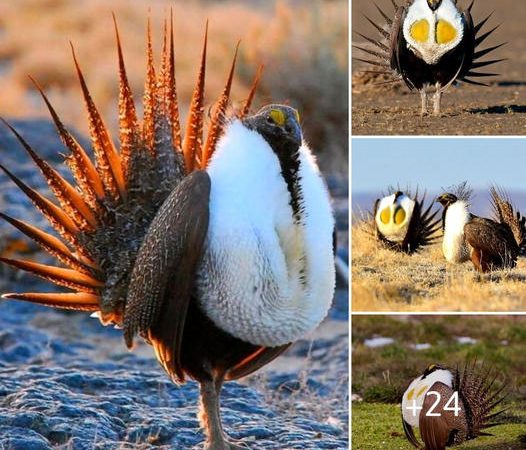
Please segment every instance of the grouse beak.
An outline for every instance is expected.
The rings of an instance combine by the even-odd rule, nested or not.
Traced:
[[[286,122],[282,129],[287,138],[299,147],[302,143],[302,135],[301,128],[298,122],[293,118],[289,118]]]
[[[441,4],[442,0],[427,0],[428,5],[431,10],[434,11],[438,9],[438,8]]]
[[[443,207],[445,207],[457,201],[458,199],[456,196],[450,193],[445,193],[436,198],[436,202],[440,203]]]

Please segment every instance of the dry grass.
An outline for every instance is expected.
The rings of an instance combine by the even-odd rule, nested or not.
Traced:
[[[488,274],[481,275],[475,272],[470,262],[457,266],[446,262],[442,254],[440,242],[411,256],[386,249],[369,235],[361,222],[353,226],[352,237],[352,311],[487,311],[503,312],[514,311],[526,311],[526,259],[519,260],[518,265],[515,269],[498,271]]]
[[[163,20],[170,7],[174,8],[178,88],[184,112],[190,98],[199,60],[205,21],[210,20],[207,90],[209,106],[222,90],[236,41],[243,39],[238,73],[234,87],[234,101],[241,102],[245,97],[257,66],[263,62],[267,68],[256,107],[271,100],[290,103],[299,108],[303,117],[307,136],[315,148],[319,148],[323,167],[346,172],[347,152],[347,64],[347,2],[343,0],[302,2],[218,1],[212,2],[194,1],[174,4],[170,1],[128,0],[78,2],[73,0],[21,0],[16,2],[0,2],[0,89],[2,93],[0,115],[22,117],[48,116],[27,76],[31,74],[44,86],[52,101],[67,122],[86,134],[87,130],[84,108],[72,63],[68,41],[73,42],[94,98],[109,125],[115,130],[117,122],[116,105],[118,92],[115,40],[111,13],[115,12],[119,23],[130,81],[137,100],[141,99],[145,69],[145,36],[146,20],[150,7],[155,49],[160,51]]]

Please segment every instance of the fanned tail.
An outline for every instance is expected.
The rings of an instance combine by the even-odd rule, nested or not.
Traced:
[[[499,222],[508,225],[512,232],[522,254],[526,253],[526,217],[523,217],[519,211],[515,210],[507,193],[502,190],[495,187],[491,187],[490,192],[492,200],[492,205],[495,217]]]
[[[504,393],[508,387],[505,382],[499,387],[495,387],[499,377],[498,372],[490,367],[485,370],[484,365],[477,369],[477,362],[473,361],[471,364],[467,363],[461,373],[458,367],[455,376],[454,389],[458,391],[466,408],[466,416],[468,420],[468,439],[472,439],[482,435],[488,435],[483,431],[499,424],[493,421],[507,409],[496,411],[494,410],[508,397]]]
[[[374,84],[379,85],[393,83],[400,81],[403,79],[396,67],[392,62],[393,56],[393,29],[398,23],[399,18],[398,15],[399,5],[395,0],[391,0],[393,8],[392,17],[388,14],[377,4],[373,2],[374,5],[381,17],[378,22],[367,16],[363,16],[374,29],[378,37],[372,37],[357,31],[353,32],[366,41],[365,45],[361,45],[353,44],[353,47],[361,52],[365,56],[353,56],[353,60],[363,62],[373,67],[378,70],[362,70],[361,73],[370,73],[387,76],[388,79]]]
[[[441,219],[437,215],[439,211],[438,209],[433,209],[434,204],[431,201],[425,209],[426,192],[420,198],[417,191],[415,195],[414,200],[418,206],[418,212],[420,216],[420,220],[416,229],[417,242],[409,243],[408,249],[413,252],[412,248],[418,249],[421,246],[426,246],[435,243],[439,236],[438,232],[441,226]]]
[[[117,148],[93,100],[76,54],[72,46],[73,61],[86,107],[94,160],[66,128],[40,86],[32,79],[48,109],[67,152],[65,161],[73,176],[73,184],[46,162],[14,128],[4,121],[38,168],[56,200],[50,200],[28,185],[8,169],[0,165],[0,169],[19,187],[51,225],[57,235],[51,234],[19,219],[0,213],[1,218],[24,234],[57,261],[58,266],[25,260],[1,257],[1,262],[40,277],[68,291],[64,292],[36,292],[4,294],[3,298],[27,301],[57,308],[96,312],[102,322],[121,324],[129,280],[138,249],[157,211],[174,187],[190,172],[206,166],[224,130],[233,78],[238,47],[223,91],[216,105],[208,130],[207,141],[203,144],[206,61],[208,23],[206,28],[200,65],[184,135],[182,131],[175,77],[173,16],[171,11],[169,23],[165,22],[160,71],[155,71],[150,21],[147,28],[147,63],[142,124],[138,119],[132,91],[127,74],[117,20],[113,16],[118,63],[119,93],[119,144]],[[250,109],[261,74],[260,67],[241,113],[237,116],[245,116]]]

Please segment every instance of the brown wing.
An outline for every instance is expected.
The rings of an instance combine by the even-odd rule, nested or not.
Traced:
[[[225,376],[225,380],[230,381],[244,377],[256,371],[276,358],[288,349],[292,344],[291,343],[278,347],[261,347],[234,367],[227,372]]]
[[[203,171],[196,171],[187,176],[169,196],[163,204],[152,222],[140,248],[132,273],[124,316],[124,334],[127,346],[132,347],[134,336],[138,333],[146,337],[153,345],[160,362],[170,375],[182,381],[184,377],[180,362],[180,351],[186,316],[194,282],[195,272],[202,253],[202,247],[208,230],[210,182],[208,174]]]
[[[508,225],[498,223],[492,220],[484,218],[474,217],[464,226],[464,231],[467,242],[475,249],[481,251],[485,258],[492,261],[496,264],[509,265],[516,260],[519,250],[512,232]]]
[[[466,436],[467,427],[465,420],[465,414],[463,404],[459,398],[459,406],[461,409],[457,417],[452,410],[444,410],[444,408],[454,394],[454,390],[443,383],[439,382],[435,382],[431,387],[428,392],[437,392],[440,396],[440,400],[435,408],[435,404],[437,399],[436,395],[426,395],[420,415],[419,422],[420,433],[425,445],[425,450],[445,450],[447,446],[457,443],[457,436]],[[427,414],[439,414],[439,416],[432,416]]]
[[[402,418],[403,426],[406,437],[413,446],[418,449],[423,449],[423,448],[421,444],[417,439],[414,433],[413,427]]]

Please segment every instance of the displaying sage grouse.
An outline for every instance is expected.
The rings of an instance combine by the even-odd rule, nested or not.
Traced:
[[[378,73],[392,75],[395,80],[403,80],[410,90],[419,90],[421,97],[421,115],[428,114],[427,90],[434,87],[433,114],[440,115],[442,94],[454,83],[461,82],[478,85],[486,85],[478,79],[498,75],[494,73],[481,72],[476,70],[502,61],[502,59],[480,60],[504,44],[497,45],[483,49],[479,49],[481,45],[498,27],[482,33],[481,30],[488,20],[490,15],[475,25],[471,13],[474,1],[465,9],[460,8],[456,0],[410,0],[399,6],[396,0],[391,0],[394,10],[392,17],[377,7],[387,24],[383,25],[366,18],[381,33],[377,39],[357,33],[374,47],[354,46],[370,56],[367,58],[354,58],[378,67]]]
[[[481,436],[491,435],[483,431],[498,424],[495,420],[505,409],[495,410],[506,398],[502,393],[507,387],[504,382],[500,387],[496,386],[497,377],[491,369],[476,368],[476,362],[471,365],[466,364],[463,370],[447,368],[437,364],[430,365],[422,375],[413,380],[403,395],[402,402],[402,421],[406,437],[415,448],[429,450],[441,450]],[[415,427],[420,429],[420,435],[424,445],[416,438],[414,431]]]
[[[247,376],[277,357],[294,341],[316,327],[326,315],[333,296],[335,276],[332,242],[334,223],[327,190],[312,155],[302,137],[298,113],[290,106],[268,105],[254,115],[248,115],[257,79],[242,110],[235,114],[227,112],[236,56],[223,92],[212,111],[207,138],[203,139],[204,118],[204,91],[207,41],[206,32],[202,57],[185,130],[181,131],[175,80],[173,31],[165,29],[161,69],[154,70],[151,37],[148,31],[147,71],[142,125],[138,121],[116,26],[120,84],[119,108],[120,148],[116,148],[89,92],[75,55],[74,60],[87,108],[95,162],[66,129],[44,94],[40,90],[68,151],[66,159],[77,185],[72,185],[42,159],[16,131],[12,130],[43,174],[59,204],[47,199],[3,167],[4,172],[19,186],[60,235],[60,239],[18,219],[1,215],[64,265],[55,267],[30,261],[1,258],[3,262],[46,279],[70,291],[58,293],[9,293],[3,298],[23,300],[53,307],[94,312],[102,323],[123,326],[126,345],[131,348],[137,333],[153,346],[160,364],[174,381],[181,384],[189,376],[201,385],[202,421],[207,437],[206,449],[220,450],[242,448],[228,442],[220,421],[219,400],[222,382]]]
[[[443,214],[443,252],[447,261],[455,263],[461,263],[470,259],[478,272],[486,272],[497,269],[512,268],[516,266],[517,258],[524,253],[526,246],[526,218],[522,217],[519,211],[515,211],[510,201],[504,193],[499,193],[496,188],[491,188],[492,205],[494,210],[495,219],[478,217],[469,212],[469,198],[461,197],[451,193],[444,193],[436,199],[444,207]]]
[[[413,197],[400,191],[376,200],[374,207],[374,233],[377,239],[391,249],[411,254],[423,246],[431,244],[439,237],[435,234],[440,230],[440,219],[436,219],[438,210],[432,211],[433,203],[426,208],[424,207],[425,195],[419,199],[417,194]]]

